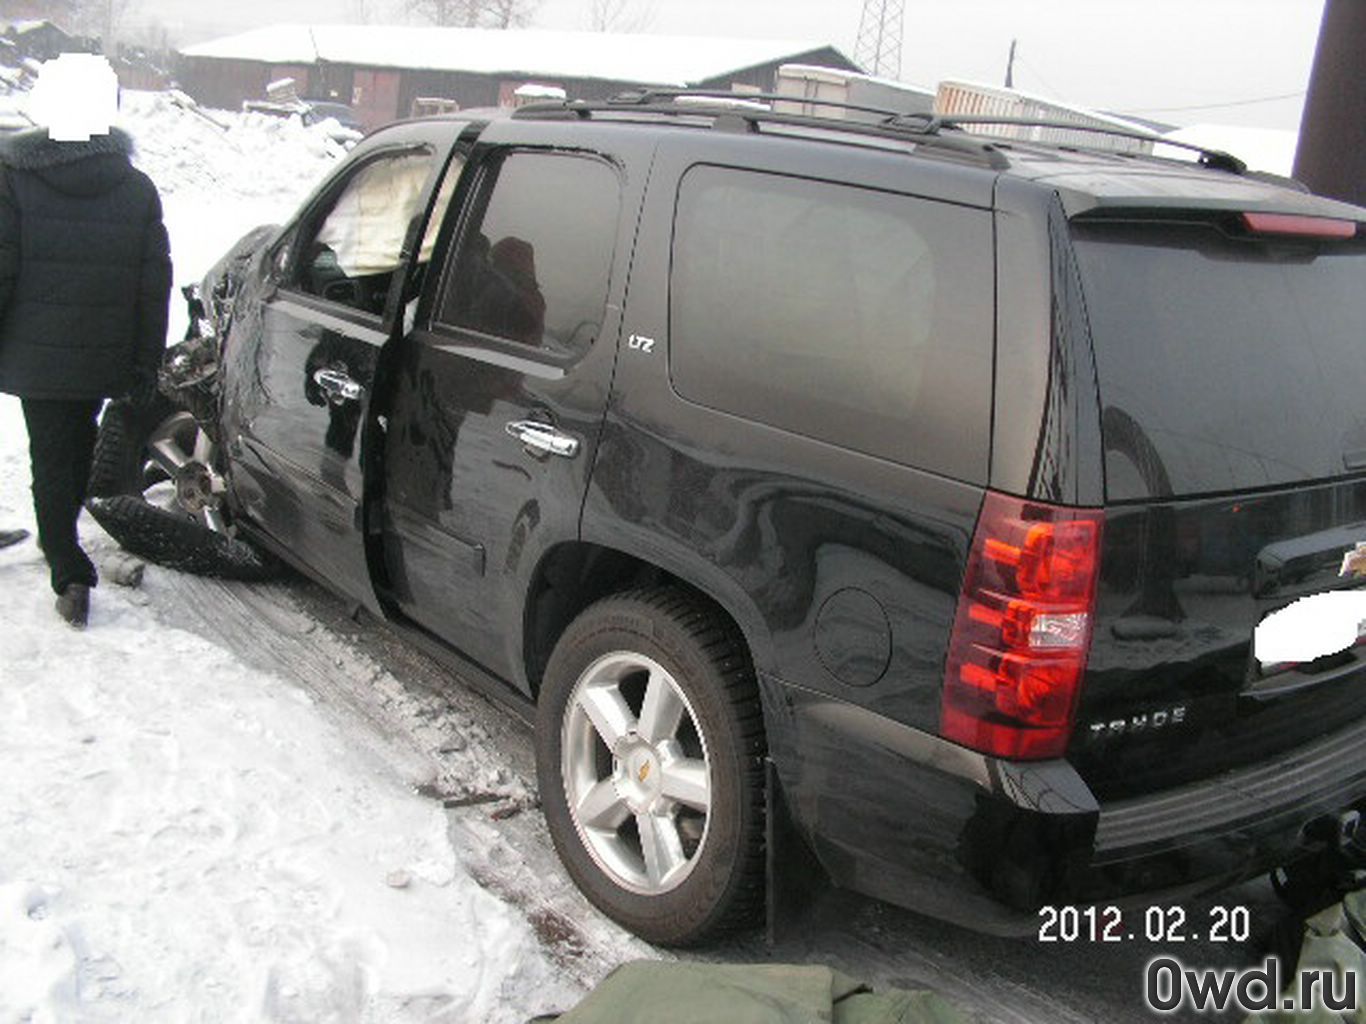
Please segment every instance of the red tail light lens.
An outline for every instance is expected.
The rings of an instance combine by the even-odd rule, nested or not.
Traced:
[[[1346,239],[1354,238],[1358,232],[1358,225],[1353,221],[1311,216],[1268,213],[1245,212],[1241,215],[1245,226],[1251,233],[1267,235],[1282,235],[1319,238]]]
[[[1090,642],[1103,515],[1100,510],[1057,507],[987,492],[972,544],[947,656],[941,716],[941,734],[947,739],[996,756],[1018,759],[1040,759],[1062,755],[1070,736]]]

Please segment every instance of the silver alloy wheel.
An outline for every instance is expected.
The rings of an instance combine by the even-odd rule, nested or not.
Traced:
[[[215,451],[213,441],[189,412],[182,411],[169,416],[153,429],[147,441],[148,461],[163,471],[176,487],[176,505],[214,532],[229,533],[222,511],[222,497],[226,489],[225,482],[213,467]]]
[[[598,657],[580,676],[568,700],[561,735],[561,771],[569,812],[583,844],[599,867],[624,889],[642,895],[659,895],[674,889],[688,877],[705,848],[712,789],[706,740],[694,711],[674,677],[656,661],[639,653],[622,651]],[[640,711],[635,713],[623,686],[629,691]]]

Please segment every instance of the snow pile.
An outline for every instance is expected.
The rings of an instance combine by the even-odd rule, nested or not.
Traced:
[[[96,592],[90,630],[77,634],[56,618],[41,556],[31,542],[0,553],[0,601],[8,615],[0,640],[0,837],[0,1020],[182,1020],[193,1019],[514,1021],[574,1001],[523,918],[477,885],[454,859],[440,805],[415,795],[393,771],[325,719],[307,695],[196,636],[158,622],[147,593],[105,585]],[[24,429],[16,400],[0,397],[0,523],[30,525]],[[96,559],[110,552],[86,520]],[[154,592],[162,571],[150,569],[145,586]]]
[[[333,122],[304,127],[298,117],[280,117],[257,112],[237,113],[202,109],[181,92],[138,92],[129,90],[122,93],[120,120],[135,138],[138,164],[151,176],[165,196],[188,191],[211,195],[298,202],[346,152]]]

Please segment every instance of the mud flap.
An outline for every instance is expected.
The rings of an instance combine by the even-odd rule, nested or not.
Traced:
[[[793,820],[776,767],[770,758],[765,760],[767,892],[766,917],[766,939],[770,948],[801,935],[836,891]]]

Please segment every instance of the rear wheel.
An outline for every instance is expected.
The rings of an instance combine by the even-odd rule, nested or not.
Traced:
[[[751,923],[762,906],[764,817],[762,775],[764,744],[761,713],[748,653],[733,624],[712,606],[680,588],[659,588],[612,596],[590,607],[566,629],[548,664],[539,700],[536,745],[541,798],[556,848],[575,882],[602,911],[645,939],[667,945],[687,945]]]

